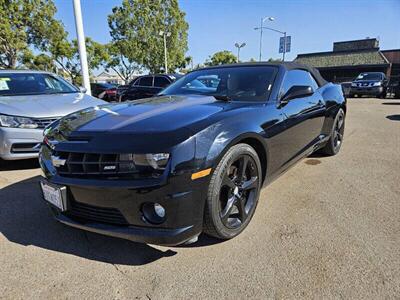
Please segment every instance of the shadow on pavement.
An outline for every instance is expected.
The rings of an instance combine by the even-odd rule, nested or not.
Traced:
[[[31,245],[51,250],[74,255],[88,259],[114,264],[129,265],[142,265],[150,263],[164,257],[168,257],[177,254],[175,251],[170,250],[162,251],[145,244],[141,244],[116,238],[108,237],[82,231],[65,226],[55,221],[52,216],[47,206],[41,198],[39,186],[39,181],[40,175],[26,180],[15,183],[4,188],[0,189],[0,232],[5,238],[11,242],[20,244],[26,246]]]
[[[398,102],[383,102],[382,105],[400,105],[400,101]]]
[[[38,159],[34,159],[18,160],[12,161],[14,160],[9,161],[1,160],[0,158],[0,171],[8,171],[17,170],[34,169],[39,168],[39,164]]]
[[[400,121],[400,115],[394,114],[396,115],[389,115],[385,117],[388,119],[394,121]]]

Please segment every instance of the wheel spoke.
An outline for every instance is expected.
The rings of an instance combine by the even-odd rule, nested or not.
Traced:
[[[242,197],[237,203],[238,212],[240,221],[243,223],[247,217],[247,214],[245,208],[246,203],[247,199],[247,197]]]
[[[253,176],[248,180],[243,182],[242,187],[243,190],[250,190],[254,189],[258,187],[258,176]]]
[[[338,120],[337,125],[337,129],[340,130],[342,128],[343,124],[343,118],[340,117]]]
[[[247,156],[242,156],[240,160],[239,159],[238,176],[238,180],[241,184],[243,182],[246,172],[246,170],[249,159]]]
[[[234,204],[236,200],[236,198],[235,196],[231,196],[228,200],[226,205],[222,211],[221,210],[220,216],[223,223],[226,224],[227,221],[232,212],[233,207],[234,209]]]
[[[227,186],[232,189],[236,186],[235,185],[231,178],[228,178],[230,177],[226,174],[223,179],[222,184],[222,186]]]

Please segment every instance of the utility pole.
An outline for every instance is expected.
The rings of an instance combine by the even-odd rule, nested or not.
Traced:
[[[91,95],[91,92],[89,75],[87,59],[85,40],[82,17],[81,6],[80,0],[73,0],[74,12],[76,28],[78,45],[80,60],[81,66],[81,70],[83,81],[83,85],[88,95]]]

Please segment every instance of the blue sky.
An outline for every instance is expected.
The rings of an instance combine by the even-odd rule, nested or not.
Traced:
[[[247,60],[253,57],[258,59],[259,49],[259,32],[252,29],[260,24],[260,17],[273,16],[276,20],[265,24],[283,31],[287,31],[292,37],[292,52],[287,54],[288,61],[295,58],[298,53],[318,52],[331,50],[333,41],[340,41],[373,37],[379,37],[381,49],[389,49],[400,48],[400,0],[292,0],[271,1],[267,0],[179,0],[180,7],[186,14],[186,20],[189,24],[189,50],[187,54],[193,56],[195,64],[204,62],[209,55],[219,50],[229,50],[236,54],[234,42],[246,42],[246,46],[241,51],[241,60]],[[108,42],[110,39],[107,21],[107,15],[111,13],[112,7],[119,5],[122,1],[114,0],[81,0],[85,34],[102,43]],[[55,0],[58,11],[57,16],[64,24],[72,39],[76,37],[74,23],[72,0]],[[263,40],[263,58],[278,58],[282,56],[278,52],[279,34],[274,32],[266,31]]]

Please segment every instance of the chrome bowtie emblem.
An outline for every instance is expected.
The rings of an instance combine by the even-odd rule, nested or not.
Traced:
[[[66,159],[61,159],[60,157],[56,156],[51,156],[51,161],[53,166],[56,167],[64,166],[66,162]]]

